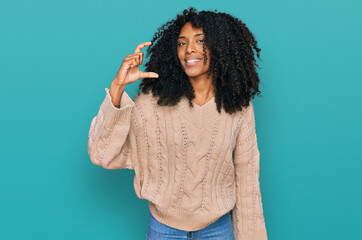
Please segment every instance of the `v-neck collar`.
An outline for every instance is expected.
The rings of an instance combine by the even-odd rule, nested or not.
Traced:
[[[208,104],[212,101],[214,101],[215,97],[214,95],[211,99],[202,105],[199,105],[192,101],[193,105],[198,107],[201,108]]]
[[[222,108],[220,114],[217,110],[217,106],[215,100],[215,96],[207,102],[201,106],[193,102],[193,107],[190,106],[187,97],[183,96],[180,101],[175,108],[176,111],[180,118],[185,120],[197,127],[197,128],[208,129],[212,127],[219,122],[224,110]]]

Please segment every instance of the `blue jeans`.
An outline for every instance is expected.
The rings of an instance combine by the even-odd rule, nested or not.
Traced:
[[[197,240],[201,239],[216,240],[234,240],[234,236],[232,228],[230,211],[228,213],[220,217],[217,221],[202,229],[194,231],[185,231],[170,227],[162,223],[157,220],[150,214],[149,224],[148,229],[146,236],[146,240],[161,240],[184,239],[190,239]]]

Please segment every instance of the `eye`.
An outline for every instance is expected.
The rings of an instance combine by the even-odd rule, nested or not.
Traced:
[[[202,40],[197,40],[200,42],[204,42],[204,39],[200,39]]]
[[[183,44],[183,42],[179,43],[178,42],[178,46],[183,46],[180,44]]]

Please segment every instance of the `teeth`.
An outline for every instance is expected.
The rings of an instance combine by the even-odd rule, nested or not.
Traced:
[[[191,59],[193,60],[188,60],[187,63],[196,62],[196,61],[200,61],[200,59]]]

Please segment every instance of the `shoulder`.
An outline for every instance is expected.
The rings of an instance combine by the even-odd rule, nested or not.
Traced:
[[[140,91],[140,92],[137,93],[133,100],[135,104],[135,109],[134,114],[139,116],[140,117],[145,118],[143,117],[151,115],[150,113],[152,112],[153,106],[157,101],[157,99],[153,96],[151,91],[147,93],[144,93]]]
[[[134,98],[134,102],[139,105],[142,106],[148,105],[153,102],[157,101],[156,97],[154,97],[151,91],[147,93],[141,92],[141,91],[137,93],[137,94]]]
[[[243,118],[248,118],[248,117],[250,118],[253,114],[254,116],[254,106],[251,100],[249,100],[248,106],[244,107],[242,107],[242,109],[241,114]]]
[[[254,106],[251,100],[250,99],[248,106],[243,106],[241,111],[238,111],[238,114],[236,114],[236,118],[238,119],[237,126],[239,129],[243,124],[247,124],[254,120]]]

